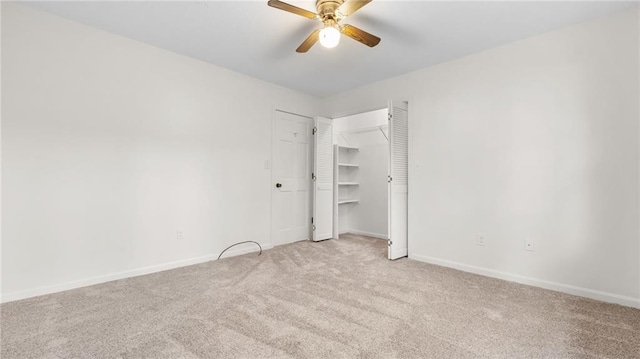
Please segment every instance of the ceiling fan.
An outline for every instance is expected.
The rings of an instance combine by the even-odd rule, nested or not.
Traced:
[[[341,33],[370,47],[374,47],[380,42],[380,38],[351,25],[340,25],[339,22],[345,18],[351,15],[371,1],[372,0],[316,0],[317,13],[312,12],[278,0],[269,0],[268,5],[275,8],[293,13],[307,18],[320,20],[323,24],[322,28],[316,30],[308,36],[296,50],[299,53],[305,53],[319,40],[324,47],[333,48],[339,44]]]

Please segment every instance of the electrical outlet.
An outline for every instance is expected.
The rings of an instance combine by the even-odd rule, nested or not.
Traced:
[[[483,235],[477,235],[476,238],[476,244],[479,246],[485,246],[485,239]]]
[[[177,230],[177,235],[176,237],[178,241],[180,241],[184,239],[184,235],[182,230],[180,229]]]
[[[525,239],[524,248],[525,250],[530,251],[534,251],[534,243],[532,239]]]

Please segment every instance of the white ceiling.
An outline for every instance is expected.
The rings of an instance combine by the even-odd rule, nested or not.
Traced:
[[[298,54],[294,50],[320,23],[269,7],[266,1],[235,1],[189,2],[95,2],[31,2],[27,5],[85,24],[217,65],[286,87],[322,97],[364,85],[565,26],[607,15],[637,5],[637,2],[596,1],[580,2],[555,2],[473,1],[467,2],[437,1],[405,1],[375,0],[344,21],[383,38],[376,48],[369,48],[348,38],[343,38],[339,46],[333,49],[326,49],[317,44],[307,54]],[[313,11],[315,1],[291,1],[290,3]]]

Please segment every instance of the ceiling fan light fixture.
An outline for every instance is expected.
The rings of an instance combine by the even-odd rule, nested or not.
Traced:
[[[326,48],[334,48],[339,44],[341,35],[340,31],[338,30],[336,26],[326,26],[319,32],[319,41],[322,46]]]

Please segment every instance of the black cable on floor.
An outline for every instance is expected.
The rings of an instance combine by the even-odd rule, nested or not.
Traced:
[[[219,260],[224,252],[233,247],[237,245],[248,243],[254,243],[258,245],[260,249],[258,256],[260,256],[262,253],[262,249],[261,245],[257,242],[253,241],[242,241],[244,242],[239,242],[232,245],[226,248],[222,251],[217,259],[218,260]]]

